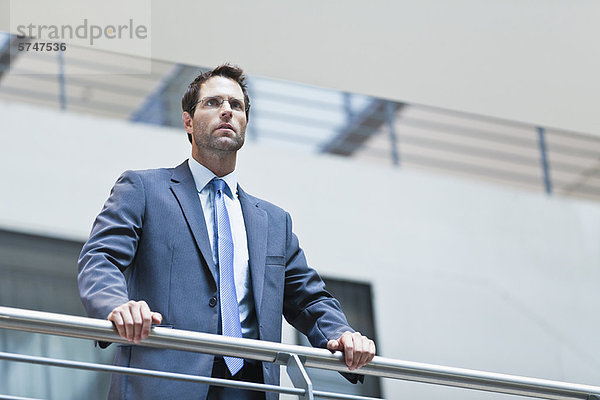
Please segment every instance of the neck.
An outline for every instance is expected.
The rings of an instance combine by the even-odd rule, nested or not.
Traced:
[[[216,153],[213,151],[209,153],[194,148],[192,151],[192,156],[196,161],[204,166],[214,173],[218,177],[222,177],[234,171],[236,164],[236,158],[237,152],[224,152]]]

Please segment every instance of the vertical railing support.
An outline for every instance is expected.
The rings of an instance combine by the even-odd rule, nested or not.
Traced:
[[[278,353],[275,362],[277,364],[286,365],[286,371],[291,380],[294,387],[304,389],[306,393],[298,398],[308,400],[314,400],[312,383],[299,356],[295,354],[283,353]]]
[[[400,158],[398,149],[398,145],[397,136],[395,128],[395,109],[394,105],[391,101],[387,101],[385,105],[385,114],[386,120],[388,127],[390,139],[390,145],[392,162],[394,166],[400,166]]]
[[[344,91],[343,96],[343,105],[346,116],[347,123],[350,123],[352,119],[354,116],[354,114],[352,106],[352,94]]]
[[[547,153],[547,149],[545,137],[545,128],[541,127],[537,127],[539,148],[540,148],[541,161],[544,179],[545,190],[548,195],[552,195],[552,184],[550,174],[548,158]]]
[[[257,142],[259,138],[257,125],[256,120],[257,114],[256,107],[250,109],[250,113],[252,116],[252,123],[247,124],[246,132],[246,136],[249,140],[253,142]],[[246,80],[246,89],[248,93],[250,98],[256,99],[257,96],[254,92],[255,85],[254,84],[254,80],[249,77]],[[248,117],[248,123],[250,120],[250,115]]]
[[[64,63],[65,65],[64,56],[64,51],[57,51],[58,63],[58,71],[59,89],[59,93],[60,109],[65,111],[67,107],[66,88],[65,73]]]

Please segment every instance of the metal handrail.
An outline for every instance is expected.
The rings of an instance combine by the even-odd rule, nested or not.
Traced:
[[[470,389],[549,399],[600,399],[600,386],[593,386],[511,375],[398,360],[376,356],[371,363],[359,370],[361,374]],[[234,338],[211,334],[158,327],[153,327],[148,338],[142,342],[144,346],[240,357],[279,364],[285,364],[282,354],[297,355],[305,367],[310,367],[351,373],[342,360],[343,355],[339,352],[332,354],[328,350],[256,340]],[[109,321],[97,319],[5,307],[0,307],[0,328],[120,343],[130,343],[120,337]]]

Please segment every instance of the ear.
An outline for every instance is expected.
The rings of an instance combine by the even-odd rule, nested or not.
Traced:
[[[193,132],[193,120],[190,114],[186,111],[184,111],[182,115],[182,119],[184,126],[185,129],[187,133],[192,134]]]

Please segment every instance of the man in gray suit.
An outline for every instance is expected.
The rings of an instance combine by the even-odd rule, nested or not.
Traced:
[[[350,328],[337,300],[327,292],[321,279],[308,265],[292,228],[289,214],[275,205],[247,194],[238,184],[235,169],[237,151],[243,146],[250,105],[242,69],[229,65],[222,65],[197,77],[189,86],[182,100],[184,126],[192,146],[192,157],[175,168],[126,172],[121,175],[93,226],[90,236],[80,254],[78,281],[82,301],[90,317],[112,320],[120,335],[132,343],[142,345],[153,324],[181,329],[280,342],[282,317],[307,336],[313,346],[344,352],[346,363],[350,370],[358,369],[370,361],[376,352],[373,341]],[[115,359],[117,365],[275,384],[279,384],[279,367],[269,364],[236,358],[119,344]],[[166,380],[116,375],[112,378],[109,398],[113,399],[239,399],[277,399],[277,394],[235,390]],[[355,375],[348,378],[355,383],[360,377]]]

